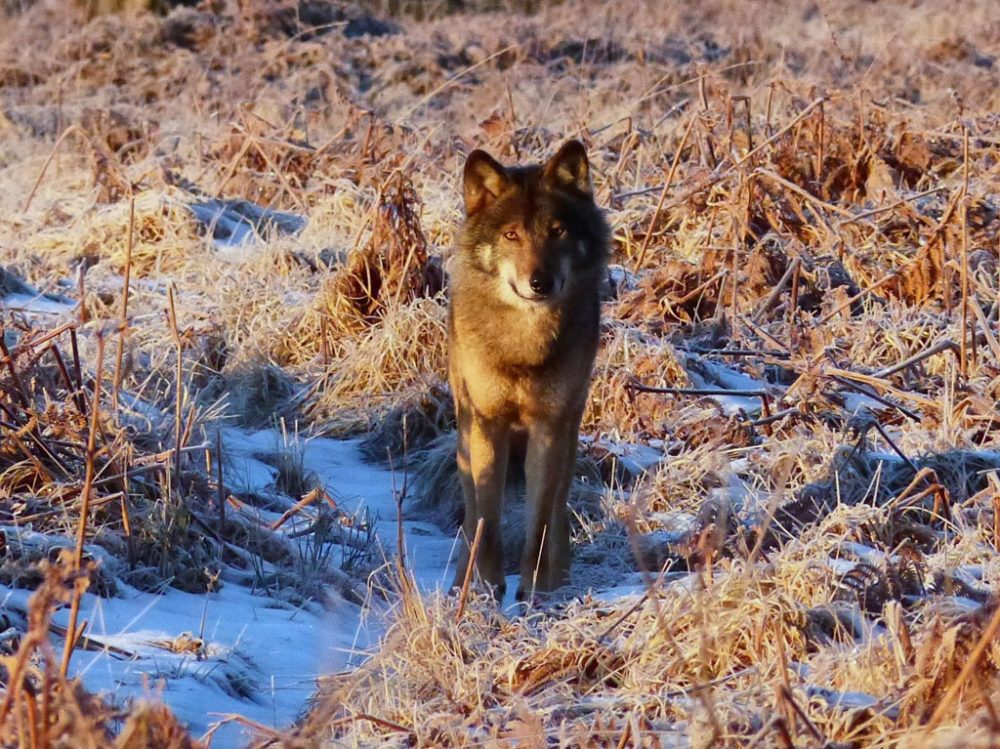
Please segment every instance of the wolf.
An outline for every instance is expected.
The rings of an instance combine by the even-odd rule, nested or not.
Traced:
[[[578,445],[578,435],[599,340],[601,287],[606,277],[609,229],[595,201],[587,155],[582,143],[570,139],[546,163],[505,167],[483,150],[472,151],[462,171],[465,215],[452,265],[448,323],[449,377],[458,426],[457,462],[464,500],[463,537],[454,586],[459,587],[464,579],[478,522],[484,523],[475,562],[480,576],[500,599],[506,590],[501,535],[501,512],[511,448],[524,450],[526,537],[520,563],[518,601],[535,592],[552,591],[569,581],[571,554],[567,502]]]

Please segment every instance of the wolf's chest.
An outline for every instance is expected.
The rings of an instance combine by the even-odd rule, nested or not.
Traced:
[[[480,326],[468,331],[456,330],[452,348],[452,378],[454,388],[461,389],[476,412],[488,418],[499,418],[512,424],[525,426],[563,413],[584,396],[591,369],[596,332],[568,329],[549,319],[518,315],[504,320],[500,315],[491,326]]]

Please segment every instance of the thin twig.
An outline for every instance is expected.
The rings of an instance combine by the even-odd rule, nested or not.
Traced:
[[[680,395],[713,396],[723,396],[727,395],[745,397],[766,397],[770,394],[765,389],[737,389],[715,388],[680,388],[647,386],[633,379],[629,382],[627,386],[637,392]]]
[[[874,284],[868,287],[839,305],[833,310],[825,315],[814,324],[818,327],[824,324],[844,310],[852,306],[857,302],[878,289],[901,276],[903,268],[899,268],[894,270]]]
[[[75,329],[77,322],[66,322],[51,330],[35,338],[20,342],[13,352],[9,351],[4,343],[0,348],[0,353],[4,353],[3,358],[0,358],[0,365],[7,366],[10,361],[29,351],[36,349],[52,340],[68,330]]]
[[[697,118],[692,114],[673,159],[661,192],[654,210],[649,222],[638,257],[634,266],[637,271],[641,266],[651,240],[654,228],[662,210],[664,201],[674,178],[683,151],[686,145],[694,124]]]
[[[888,205],[868,210],[851,216],[842,220],[837,223],[838,228],[848,225],[879,214],[891,211],[907,203],[947,190],[948,186],[938,186],[898,200]]]
[[[322,497],[324,492],[322,488],[316,487],[305,495],[297,502],[270,525],[270,530],[276,531],[293,516],[300,512],[304,508]]]
[[[737,389],[715,388],[686,388],[654,387],[645,385],[633,378],[627,383],[626,388],[634,392],[641,392],[657,394],[707,396],[721,396],[754,397],[761,399],[763,409],[767,410],[770,393],[764,389]]]
[[[226,505],[225,496],[224,473],[221,429],[216,432],[216,460],[217,482],[218,524],[218,528],[217,533],[220,544],[220,562],[222,553],[222,543],[224,538],[225,524],[225,509]]]
[[[169,327],[175,344],[176,354],[175,397],[175,451],[174,474],[175,487],[179,494],[181,488],[181,468],[184,394],[183,381],[183,343],[177,320],[175,302],[174,288],[172,284],[168,289],[168,317]]]
[[[518,46],[513,44],[505,47],[497,51],[491,55],[457,72],[440,85],[431,91],[409,108],[400,121],[407,121],[421,108],[440,93],[460,79],[474,70],[488,63]]]
[[[798,716],[804,723],[809,731],[816,740],[823,746],[827,745],[825,738],[820,732],[794,698],[789,687],[783,683],[779,688],[785,701],[789,704]]]
[[[798,185],[782,177],[771,170],[762,167],[754,170],[754,175],[764,176],[798,195],[807,201],[822,209],[852,218],[853,214],[848,210],[827,202],[809,192]]]
[[[823,102],[824,98],[819,98],[811,103],[779,131],[747,153],[739,160],[690,189],[674,200],[664,206],[665,210],[682,204],[695,195],[712,187],[719,182],[733,174],[740,167],[749,161],[758,153],[778,140],[786,134]],[[653,186],[637,191],[615,195],[614,199],[620,199],[661,189],[663,184]]]
[[[459,600],[459,605],[456,612],[455,621],[460,622],[464,614],[469,590],[476,564],[476,561],[484,527],[484,518],[480,517],[477,522],[475,534],[470,551],[469,556]]]
[[[81,497],[76,544],[73,557],[73,571],[78,574],[81,570],[95,473],[96,440],[99,429],[100,402],[104,352],[104,332],[98,331],[97,338],[96,371],[90,413],[90,424],[85,461],[85,474]],[[63,679],[67,676],[70,660],[78,633],[76,629],[82,590],[77,582],[73,589],[70,616],[60,670]]]
[[[120,314],[119,329],[119,339],[116,358],[112,394],[112,413],[117,417],[118,409],[118,401],[122,372],[122,367],[128,327],[128,309],[134,238],[135,208],[135,197],[132,193],[129,202],[129,217],[127,235],[127,245]]]
[[[912,461],[897,445],[887,432],[880,422],[876,419],[873,424],[875,428],[889,445],[892,450],[906,463],[908,467],[915,472],[918,471],[917,467]]]
[[[960,267],[961,299],[960,371],[964,379],[969,376],[970,352],[967,347],[970,323],[969,308],[969,238],[968,215],[969,191],[969,143],[968,128],[963,125],[963,153],[964,157],[963,170],[961,249]],[[973,327],[971,356],[975,358],[975,335]]]
[[[786,270],[753,317],[754,322],[760,324],[764,316],[777,301],[786,286],[796,273],[801,264],[801,258],[797,257],[789,264]]]
[[[873,376],[880,378],[884,378],[903,370],[928,358],[934,355],[950,350],[954,351],[957,347],[953,341],[949,340],[945,340],[894,365],[882,369],[875,372]]]
[[[707,348],[691,347],[689,351],[702,355],[712,355],[736,357],[767,357],[777,359],[785,360],[790,357],[790,353],[779,351],[730,348]]]
[[[830,376],[833,380],[844,386],[861,394],[871,398],[886,406],[897,410],[911,420],[919,423],[921,419],[920,415],[902,405],[888,399],[876,392],[870,387],[866,387],[862,384],[851,380],[841,375],[835,374]],[[857,373],[847,373],[852,375]],[[896,392],[895,389],[888,388]]]
[[[63,131],[63,132],[56,141],[51,150],[28,196],[22,209],[22,214],[28,211],[47,170],[61,145],[69,135],[75,132],[84,135],[83,131],[76,125],[71,125]]]

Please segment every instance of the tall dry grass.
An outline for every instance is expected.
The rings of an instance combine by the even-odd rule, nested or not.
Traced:
[[[604,516],[580,522],[580,557],[612,556],[672,566],[662,580],[648,568],[642,602],[585,598],[519,618],[504,617],[476,598],[457,623],[454,601],[406,595],[382,647],[359,672],[329,679],[289,743],[612,744],[954,746],[995,741],[997,524],[996,406],[1000,393],[996,53],[1000,40],[992,3],[823,2],[587,3],[365,3],[317,29],[293,2],[221,3],[154,14],[78,12],[43,0],[5,15],[0,57],[0,242],[3,268],[40,289],[76,297],[81,370],[93,372],[97,331],[120,322],[124,266],[132,272],[120,388],[141,394],[185,429],[222,414],[252,426],[281,414],[336,435],[400,421],[396,409],[441,399],[447,259],[461,214],[457,178],[464,154],[478,145],[509,161],[538,160],[568,135],[585,140],[613,230],[616,277],[584,430],[597,443],[659,441],[668,459],[626,488],[610,468]],[[53,325],[3,312],[15,368],[3,370],[2,478],[14,522],[76,500],[83,484],[85,424],[72,396],[84,383],[16,349]],[[270,236],[253,248],[218,247],[186,206],[214,198],[241,199],[310,219],[297,236]],[[171,481],[162,479],[94,510],[109,538],[120,538],[129,510],[148,520],[149,546],[172,565],[191,528],[168,524]],[[8,663],[5,734],[44,747],[56,734]],[[160,454],[138,429],[120,432],[110,410],[105,435],[123,460]],[[763,391],[728,409],[707,390],[732,387],[733,371],[754,379]],[[214,477],[198,476],[191,459],[191,491],[212,508]],[[243,525],[225,528],[239,546],[271,547]],[[39,585],[42,569],[30,560],[11,584]],[[112,742],[107,723],[87,726],[97,746]],[[51,473],[65,468],[71,490],[60,494]],[[33,665],[41,634],[24,632]],[[447,414],[434,409],[430,432],[446,427]],[[17,405],[20,375],[34,401]]]

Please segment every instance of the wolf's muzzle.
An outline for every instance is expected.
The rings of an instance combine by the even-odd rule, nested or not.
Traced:
[[[542,297],[548,296],[553,290],[555,286],[555,277],[550,273],[543,270],[538,270],[533,273],[529,280],[529,287],[537,296]]]

